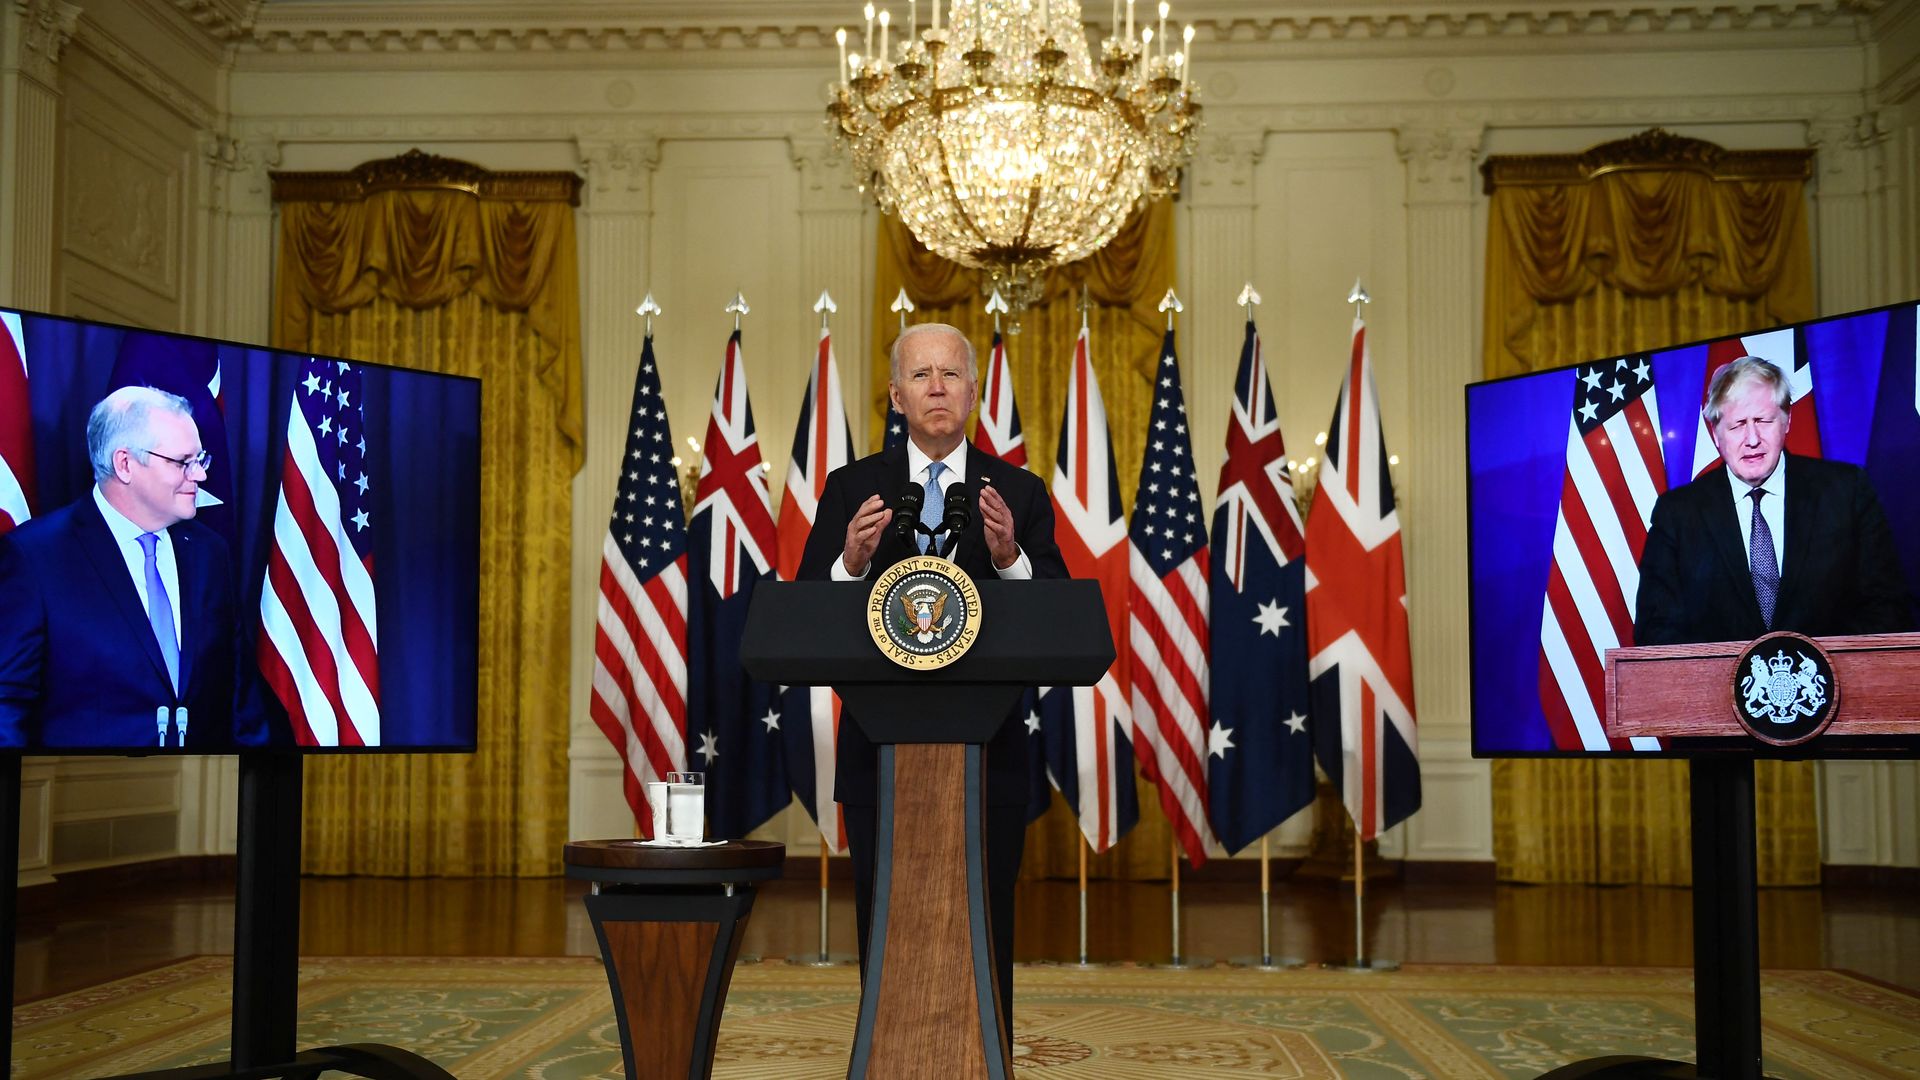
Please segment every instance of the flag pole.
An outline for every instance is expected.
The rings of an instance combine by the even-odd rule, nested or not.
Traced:
[[[1177,838],[1170,841],[1171,868],[1170,881],[1171,905],[1171,960],[1170,967],[1178,968],[1184,966],[1181,949],[1180,886],[1180,851]],[[1172,316],[1170,312],[1168,318],[1171,326]]]
[[[1091,966],[1088,953],[1088,843],[1083,835],[1081,844],[1077,845],[1078,853],[1078,964],[1082,967]]]
[[[1286,956],[1276,958],[1273,954],[1271,927],[1271,870],[1270,837],[1263,835],[1260,842],[1260,954],[1256,956],[1238,957],[1231,960],[1232,966],[1258,971],[1271,972],[1297,969],[1305,966],[1305,961],[1296,957]]]
[[[818,949],[813,955],[803,952],[790,955],[786,958],[789,964],[812,967],[833,967],[849,965],[854,962],[854,957],[847,954],[834,954],[829,951],[829,915],[830,907],[829,866],[830,848],[824,833],[820,838],[818,870],[819,906]]]

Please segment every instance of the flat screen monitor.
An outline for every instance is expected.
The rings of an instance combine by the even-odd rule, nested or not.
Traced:
[[[1633,643],[1640,563],[1655,499],[1690,482],[1729,482],[1701,415],[1709,378],[1722,366],[1743,355],[1760,356],[1786,371],[1793,396],[1785,452],[1849,463],[1863,470],[1891,528],[1897,569],[1891,589],[1911,613],[1920,575],[1920,397],[1916,395],[1916,304],[1906,304],[1577,364],[1467,386],[1465,395],[1468,466],[1472,744],[1476,757],[1649,753],[1681,756],[1710,746],[1669,740],[1608,740],[1598,726],[1604,713],[1604,650]],[[1786,756],[1908,756],[1920,752],[1920,739],[1881,737],[1862,743],[1825,734]],[[1805,566],[1810,553],[1787,548],[1780,570],[1783,589],[1798,557]],[[1716,602],[1747,603],[1731,593]]]
[[[36,754],[222,753],[256,749],[295,751],[472,751],[476,740],[480,476],[480,390],[478,380],[21,311],[0,310],[0,749]]]

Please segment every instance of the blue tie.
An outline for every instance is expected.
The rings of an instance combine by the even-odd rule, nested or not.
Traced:
[[[1748,493],[1753,502],[1750,532],[1750,569],[1756,598],[1766,627],[1771,628],[1776,605],[1779,573],[1770,527],[1761,511],[1761,500],[1765,493],[1764,489],[1754,488]]]
[[[178,692],[179,652],[169,597],[157,564],[156,550],[158,535],[150,532],[137,537],[145,555],[144,570],[147,593],[149,621],[166,665],[171,686]]]
[[[944,515],[944,490],[939,480],[946,467],[943,462],[935,461],[930,464],[920,516],[921,524],[930,529],[936,529],[941,525]],[[921,551],[926,552],[936,550],[935,537],[923,537]]]

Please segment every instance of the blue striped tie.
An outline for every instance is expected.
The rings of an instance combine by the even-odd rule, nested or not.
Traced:
[[[942,523],[944,515],[944,489],[938,480],[947,467],[940,460],[930,463],[920,517],[921,524],[929,529],[937,529]],[[937,552],[937,541],[935,537],[927,536],[923,538],[922,552]]]
[[[170,683],[177,695],[178,685],[179,651],[169,596],[157,564],[157,532],[140,534],[138,540],[144,552],[144,573],[147,590],[147,605],[150,624],[166,665]]]

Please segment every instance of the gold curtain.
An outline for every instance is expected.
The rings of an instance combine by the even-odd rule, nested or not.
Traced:
[[[1093,365],[1108,412],[1123,504],[1132,506],[1165,319],[1156,306],[1175,279],[1173,205],[1162,199],[1137,212],[1106,247],[1083,260],[1049,271],[1042,301],[1018,316],[1020,333],[1004,335],[1031,470],[1050,482],[1085,290]],[[902,287],[915,306],[908,323],[944,322],[958,327],[973,340],[984,364],[993,329],[979,272],[948,261],[923,247],[896,217],[883,216],[879,227],[874,314],[874,352],[869,364],[871,450],[882,446],[890,369],[888,352],[900,329],[900,316],[889,309]],[[1090,875],[1135,880],[1168,875],[1172,835],[1153,788],[1136,778],[1141,810],[1139,824],[1110,852],[1089,856]],[[1076,876],[1081,833],[1062,799],[1056,797],[1046,816],[1029,828],[1022,873],[1026,878]]]
[[[478,751],[471,755],[407,755],[311,758],[305,767],[303,869],[318,874],[543,876],[559,873],[567,805],[568,609],[570,578],[570,483],[583,458],[579,302],[573,210],[578,181],[566,174],[496,174],[416,153],[342,174],[278,174],[274,179],[281,220],[273,341],[280,347],[481,378],[482,384]]]
[[[1812,267],[1804,205],[1811,151],[1735,152],[1656,130],[1574,155],[1492,158],[1482,167],[1492,201],[1487,255],[1484,373],[1497,377],[1813,317]],[[1492,765],[1496,875],[1507,882],[1690,883],[1689,782],[1684,761],[1580,760],[1497,760]],[[1817,884],[1820,870],[1812,762],[1757,762],[1758,880],[1769,885]]]

